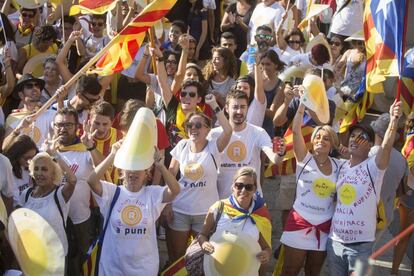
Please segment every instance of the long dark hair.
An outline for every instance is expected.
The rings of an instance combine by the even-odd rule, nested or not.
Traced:
[[[5,14],[0,12],[0,15],[4,26],[0,32],[0,40],[4,46],[6,43],[6,41],[5,41],[3,32],[5,32],[6,36],[8,41],[12,41],[15,42],[15,38],[13,30],[10,22],[8,18]]]
[[[26,153],[31,150],[35,150],[37,155],[38,151],[39,152],[37,147],[34,141],[27,135],[20,135],[14,140],[12,144],[5,149],[4,154],[5,156],[9,158],[10,161],[12,166],[12,170],[15,177],[21,179],[22,177],[22,169],[18,161],[19,158]]]

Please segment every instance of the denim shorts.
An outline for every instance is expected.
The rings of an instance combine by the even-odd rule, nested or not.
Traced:
[[[329,270],[329,275],[342,276],[348,276],[351,272],[355,271],[358,263],[358,271],[359,269],[359,265],[363,266],[360,268],[366,268],[368,261],[368,257],[372,254],[373,246],[373,242],[365,242],[346,244],[333,240],[329,238],[327,244],[327,258]]]
[[[406,207],[412,209],[414,209],[414,192],[410,187],[407,192],[403,195],[400,198],[400,203],[404,205]]]
[[[173,219],[172,223],[169,223],[168,226],[172,229],[176,231],[181,231],[183,232],[192,230],[198,233],[200,233],[202,229],[206,215],[189,215],[173,211]]]

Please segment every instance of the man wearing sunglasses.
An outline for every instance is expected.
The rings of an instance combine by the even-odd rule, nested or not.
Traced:
[[[34,122],[25,122],[24,118],[34,113],[41,105],[40,101],[41,91],[44,87],[44,81],[34,77],[30,74],[24,74],[19,80],[14,88],[12,93],[20,99],[20,104],[21,108],[12,111],[12,113],[6,118],[6,138],[5,143],[20,134],[26,134],[30,136],[39,147],[47,137],[52,120],[53,122],[54,111],[48,110],[44,111]],[[26,123],[32,123],[29,125]]]
[[[271,47],[273,44],[273,34],[272,30],[269,26],[265,25],[263,25],[258,27],[256,31],[256,35],[254,37],[255,43],[252,45],[255,45],[256,51],[257,53],[261,54],[272,48]],[[240,60],[244,63],[247,68],[249,74],[252,73],[254,68],[253,63],[248,63],[249,57],[248,49],[244,51],[240,57]]]
[[[93,14],[91,22],[91,33],[85,36],[84,37],[84,43],[86,50],[86,58],[90,58],[96,55],[110,40],[108,36],[103,33],[106,27],[105,19],[105,15],[97,15]]]
[[[225,109],[229,116],[229,121],[233,131],[232,136],[228,145],[221,155],[221,164],[219,169],[218,182],[218,189],[220,200],[228,197],[232,194],[231,187],[233,178],[238,169],[248,166],[253,167],[256,171],[260,171],[261,163],[260,153],[263,151],[272,162],[277,163],[282,160],[285,150],[285,146],[283,142],[278,151],[273,153],[271,138],[263,128],[252,125],[246,121],[248,106],[248,96],[243,92],[239,90],[233,90],[227,95]],[[223,130],[220,126],[211,130],[209,134],[209,138],[216,139],[220,136]],[[258,184],[257,191],[263,196],[260,184],[260,176],[258,176]]]
[[[34,9],[22,8],[19,11],[19,17],[16,25],[12,24],[17,50],[24,46],[32,42],[33,34],[34,29],[36,25],[36,21],[38,10],[37,8]],[[7,9],[3,12],[7,15],[9,15],[9,11]]]
[[[74,96],[72,97],[69,95],[70,100],[63,101],[63,107],[69,107],[74,108],[78,113],[79,118],[79,122],[82,124],[87,120],[89,112],[93,105],[101,100],[100,94],[102,87],[98,80],[95,76],[90,76],[82,75],[78,81],[74,90]],[[58,104],[54,104],[51,109],[58,110]],[[70,91],[69,94],[73,94]]]

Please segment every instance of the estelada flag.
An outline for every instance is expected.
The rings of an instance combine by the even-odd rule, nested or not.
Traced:
[[[109,75],[120,72],[129,67],[132,63],[145,37],[146,33],[155,23],[157,21],[163,18],[175,4],[177,0],[155,0],[145,7],[138,16],[133,19],[118,35],[113,38],[114,42],[107,52],[102,56],[96,64],[94,72],[100,75]]]
[[[401,82],[402,80],[401,94],[402,106],[404,114],[407,115],[413,111],[414,103],[414,48],[410,48],[412,49],[408,50],[405,56],[402,75]]]
[[[401,71],[401,61],[403,45],[404,21],[406,14],[405,8],[406,4],[406,0],[367,0],[365,4],[364,19],[364,30],[367,59],[366,76],[366,88],[368,92],[378,93],[383,91],[382,82],[389,76],[399,76]]]
[[[78,5],[74,5],[70,8],[69,15],[75,15],[80,13],[85,14],[103,14],[114,8],[115,8],[117,1],[111,0],[79,0],[79,4]]]

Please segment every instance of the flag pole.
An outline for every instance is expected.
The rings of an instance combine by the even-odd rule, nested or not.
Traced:
[[[401,58],[399,62],[400,72],[399,71],[398,85],[397,90],[396,101],[400,101],[402,86],[402,79],[404,68],[404,59],[406,42],[407,26],[408,16],[409,0],[404,0],[406,1],[405,10],[406,13],[404,17],[403,35],[402,42],[402,49]]]
[[[148,32],[150,40],[150,44],[151,48],[155,48],[155,38],[154,40],[155,34],[154,27],[151,27]],[[152,55],[151,57],[151,61],[153,69],[153,71],[154,75],[157,75],[157,70],[155,56],[156,55]]]

